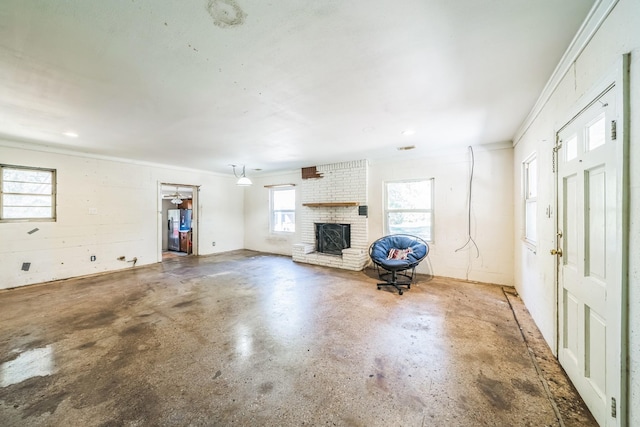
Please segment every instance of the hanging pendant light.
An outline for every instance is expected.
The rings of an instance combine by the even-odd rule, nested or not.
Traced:
[[[242,173],[239,177],[235,170],[236,166],[237,165],[231,165],[233,169],[234,175],[238,180],[236,184],[239,186],[248,186],[252,185],[252,181],[247,177],[246,178],[245,169],[245,165],[243,165]]]

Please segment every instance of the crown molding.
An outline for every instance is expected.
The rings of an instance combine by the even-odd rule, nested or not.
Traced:
[[[172,165],[130,159],[84,152],[71,149],[58,147],[30,142],[12,141],[0,136],[0,147],[12,148],[31,151],[51,153],[76,157],[116,162],[158,168],[182,171],[194,173],[201,173],[223,177],[229,177],[229,175],[211,171]]]

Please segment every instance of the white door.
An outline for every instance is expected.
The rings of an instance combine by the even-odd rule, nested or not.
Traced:
[[[615,90],[613,86],[593,102],[558,133],[557,161],[558,215],[558,263],[559,341],[558,356],[561,364],[598,422],[602,426],[618,425],[620,418],[617,414],[621,384],[621,289],[620,268],[617,264],[619,245],[617,232],[620,226],[621,208],[618,198],[616,139],[613,122],[616,118]]]

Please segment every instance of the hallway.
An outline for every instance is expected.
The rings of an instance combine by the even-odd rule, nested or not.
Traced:
[[[512,289],[423,276],[403,295],[376,288],[376,278],[371,271],[355,272],[294,263],[290,258],[247,251],[238,251],[214,256],[174,258],[163,263],[93,277],[68,280],[0,292],[0,426],[101,425],[217,425],[270,426],[303,425],[372,426],[586,426],[596,425],[571,387]]]

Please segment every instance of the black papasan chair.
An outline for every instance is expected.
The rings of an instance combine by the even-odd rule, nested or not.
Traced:
[[[403,294],[403,289],[399,286],[405,286],[410,289],[411,284],[415,277],[415,268],[427,255],[429,251],[429,246],[424,240],[416,236],[401,234],[383,236],[372,243],[369,249],[369,255],[375,266],[380,279],[385,283],[378,283],[376,288],[381,289],[381,286],[394,286],[398,291],[400,296]]]

